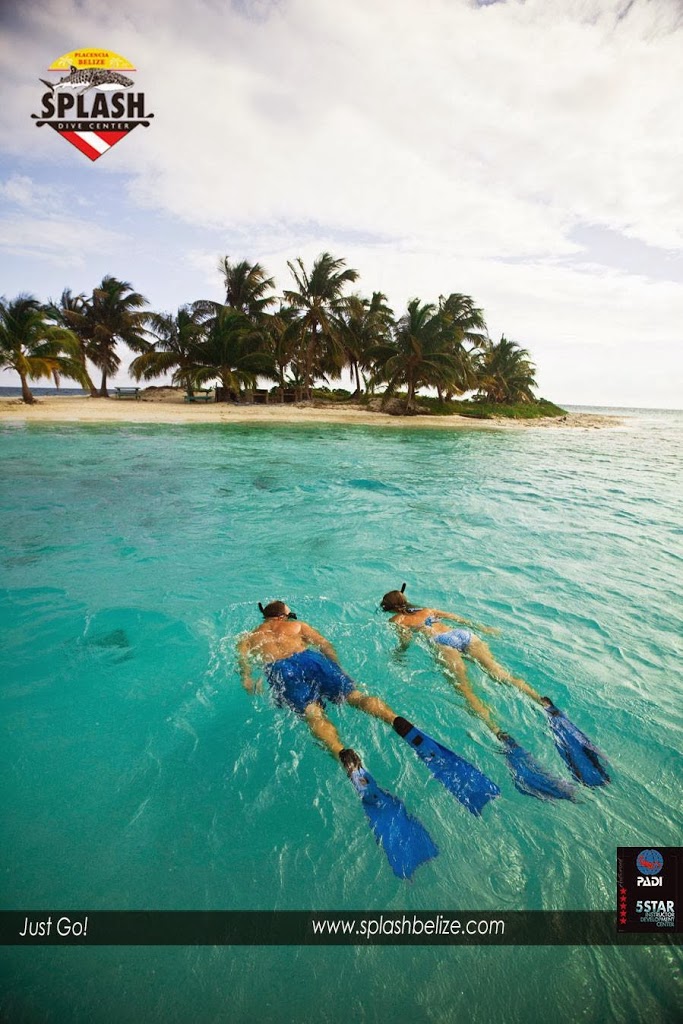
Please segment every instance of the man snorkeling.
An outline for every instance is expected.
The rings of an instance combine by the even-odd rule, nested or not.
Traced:
[[[238,642],[239,667],[243,686],[250,694],[261,690],[251,671],[251,661],[256,660],[263,665],[264,674],[276,704],[289,707],[305,720],[311,732],[342,765],[350,777],[364,770],[359,756],[352,748],[344,746],[334,725],[325,714],[325,702],[346,703],[384,722],[409,743],[439,780],[473,813],[478,814],[486,802],[499,794],[499,789],[477,769],[424,734],[377,697],[363,694],[352,679],[341,669],[335,649],[330,642],[312,627],[299,619],[283,601],[273,601],[264,607],[259,605],[264,621]]]
[[[363,767],[358,754],[350,747],[345,748],[334,725],[325,714],[324,701],[335,703],[345,702],[393,726],[397,715],[380,699],[362,694],[354,682],[340,667],[333,645],[308,624],[299,620],[283,601],[274,601],[264,607],[259,606],[265,621],[241,639],[238,646],[242,684],[248,692],[255,692],[260,688],[251,675],[250,658],[257,658],[263,663],[264,673],[277,704],[289,706],[305,720],[312,734],[339,760],[348,774]]]
[[[514,686],[547,711],[558,751],[577,781],[589,786],[599,786],[609,781],[609,776],[600,761],[599,753],[592,743],[554,706],[548,697],[542,697],[524,680],[513,675],[496,661],[486,643],[471,630],[493,634],[498,631],[477,625],[453,613],[432,608],[414,606],[405,597],[405,582],[400,589],[387,592],[381,600],[382,610],[394,613],[391,621],[399,632],[401,651],[406,649],[414,632],[424,636],[443,667],[469,705],[473,713],[479,717],[502,744],[516,787],[525,794],[542,798],[573,799],[573,788],[566,783],[551,776],[495,722],[489,708],[475,694],[469,679],[463,655],[470,657],[495,679]],[[441,620],[460,624],[469,628],[454,628]]]

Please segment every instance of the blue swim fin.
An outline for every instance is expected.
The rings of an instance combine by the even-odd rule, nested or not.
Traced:
[[[610,776],[601,761],[604,757],[591,741],[575,726],[567,719],[565,715],[550,702],[548,698],[543,699],[548,702],[545,707],[558,752],[565,762],[574,777],[580,782],[589,787],[597,787],[610,782]]]
[[[574,785],[548,774],[539,763],[508,734],[500,733],[499,738],[503,744],[506,760],[512,775],[515,787],[522,793],[540,799],[562,799],[575,800]]]
[[[349,778],[361,799],[365,813],[377,843],[383,848],[394,874],[399,878],[410,879],[417,868],[422,864],[438,855],[439,850],[422,824],[408,812],[401,800],[380,788],[372,777],[363,767],[350,773]]]
[[[397,716],[393,723],[393,728],[413,748],[415,752],[427,765],[434,776],[473,814],[480,815],[487,802],[500,795],[500,788],[470,763],[439,743],[402,717]]]

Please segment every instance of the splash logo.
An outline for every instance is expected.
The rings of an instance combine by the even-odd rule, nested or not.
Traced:
[[[95,161],[138,126],[148,127],[154,115],[146,112],[144,93],[133,91],[135,84],[129,73],[137,70],[127,59],[111,51],[99,49],[80,49],[64,55],[48,67],[48,74],[54,73],[52,80],[39,79],[47,89],[43,92],[41,113],[31,115],[38,127],[48,125],[91,160]]]

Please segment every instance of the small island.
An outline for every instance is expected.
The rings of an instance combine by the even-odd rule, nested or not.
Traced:
[[[219,261],[226,291],[223,301],[200,299],[181,305],[175,313],[149,310],[147,300],[129,283],[107,275],[89,296],[65,289],[59,299],[42,302],[28,293],[0,303],[0,366],[15,371],[21,383],[22,399],[0,403],[4,419],[19,405],[48,407],[38,419],[148,420],[165,418],[142,412],[143,402],[184,411],[180,421],[240,420],[257,405],[264,413],[251,419],[386,422],[388,417],[443,425],[523,422],[574,421],[564,409],[536,395],[536,368],[527,349],[504,336],[494,342],[489,336],[483,311],[469,295],[455,291],[430,303],[413,297],[397,316],[381,291],[368,296],[349,290],[359,276],[344,260],[323,252],[308,268],[300,257],[288,264],[292,279],[280,294],[261,263]],[[36,398],[29,382],[44,379],[77,381],[89,398]],[[127,368],[129,379],[148,386],[112,388],[109,381]],[[121,346],[134,353],[128,368],[122,365]],[[167,379],[170,384],[154,385],[149,382]],[[351,387],[332,386],[345,380]],[[133,396],[141,402],[120,401]]]

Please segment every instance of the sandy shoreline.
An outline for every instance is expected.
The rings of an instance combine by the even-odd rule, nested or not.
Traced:
[[[89,397],[60,396],[38,397],[35,405],[26,405],[18,398],[0,399],[0,422],[45,423],[118,423],[185,424],[189,423],[250,424],[342,424],[402,428],[476,429],[593,428],[620,426],[618,417],[587,414],[568,413],[566,417],[525,420],[478,420],[461,416],[394,416],[360,408],[301,405],[233,405],[225,403],[187,403],[178,395],[139,399],[93,399]]]

